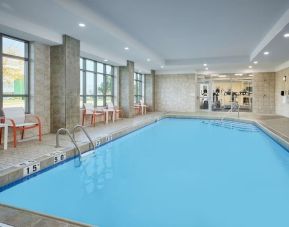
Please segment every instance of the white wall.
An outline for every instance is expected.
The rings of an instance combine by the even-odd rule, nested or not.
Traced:
[[[187,112],[194,112],[195,110],[196,93],[195,90],[196,89],[195,76],[194,74],[175,74],[171,75],[156,75],[155,80],[155,101],[156,111],[166,111]]]

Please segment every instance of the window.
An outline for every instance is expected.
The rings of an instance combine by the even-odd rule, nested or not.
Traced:
[[[83,106],[83,103],[91,103],[95,106],[106,106],[109,102],[113,102],[114,93],[113,95],[114,88],[114,67],[110,65],[83,58],[80,58],[80,87],[81,85],[80,92],[80,106]]]
[[[0,46],[1,53],[0,64],[1,65],[0,76],[1,85],[0,92],[0,97],[2,97],[0,101],[1,106],[0,108],[7,107],[24,107],[26,112],[29,112],[29,54],[29,43],[26,41],[0,34]]]
[[[143,98],[143,83],[144,75],[139,73],[134,73],[134,103],[139,103]]]

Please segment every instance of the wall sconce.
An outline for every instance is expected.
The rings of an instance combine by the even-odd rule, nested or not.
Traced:
[[[283,76],[283,81],[286,82],[287,78],[287,76]]]

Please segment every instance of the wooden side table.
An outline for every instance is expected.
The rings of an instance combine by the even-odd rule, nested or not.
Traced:
[[[4,128],[4,150],[7,150],[8,144],[8,125],[3,123],[0,123],[0,128]]]

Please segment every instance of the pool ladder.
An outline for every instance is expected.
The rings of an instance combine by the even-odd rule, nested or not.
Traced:
[[[246,123],[234,121],[222,120],[203,120],[205,121],[201,121],[206,124],[210,124],[216,126],[218,126],[230,129],[236,129],[240,131],[253,132],[258,132],[260,131],[257,126],[248,124]]]
[[[88,139],[90,143],[89,144],[89,149],[95,149],[95,146],[92,139],[91,138],[88,133],[82,125],[77,125],[73,128],[72,133],[71,135],[70,131],[66,128],[61,128],[57,130],[56,137],[56,148],[60,147],[59,139],[59,135],[62,133],[63,133],[67,134],[71,141],[74,145],[76,149],[77,153],[77,156],[81,156],[81,152],[76,142],[75,137],[75,133],[76,129],[80,128],[84,133]]]
[[[235,109],[238,113],[238,119],[240,116],[240,106],[237,102],[233,102],[235,103],[232,103],[231,107],[227,113],[232,113]],[[225,117],[225,116],[224,114],[221,118],[221,121],[223,121]]]

